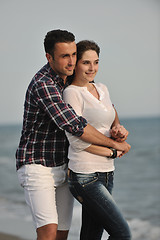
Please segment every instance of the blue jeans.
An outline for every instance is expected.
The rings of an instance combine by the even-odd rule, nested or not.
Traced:
[[[131,240],[131,235],[129,227],[126,221],[122,215],[115,202],[112,196],[113,181],[113,177],[114,173],[112,172],[105,173],[97,172],[89,174],[85,174],[75,173],[69,169],[69,176],[68,181],[70,190],[73,195],[82,205],[82,223],[80,236],[80,240],[100,240],[104,229],[108,232],[109,236],[109,240]]]

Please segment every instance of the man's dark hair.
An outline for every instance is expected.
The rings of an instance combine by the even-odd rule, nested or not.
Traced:
[[[75,37],[72,33],[65,30],[56,29],[58,30],[53,30],[48,32],[45,37],[44,42],[44,44],[45,52],[51,54],[53,57],[54,53],[54,48],[56,43],[63,42],[71,42],[75,41]]]

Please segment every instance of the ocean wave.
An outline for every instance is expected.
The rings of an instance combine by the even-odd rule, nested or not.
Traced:
[[[4,220],[9,223],[11,222],[13,226],[15,221],[14,231],[17,227],[17,231],[18,231],[18,227],[17,223],[19,223],[20,224],[22,229],[24,228],[25,229],[27,224],[27,228],[30,228],[32,225],[32,218],[29,210],[27,206],[23,204],[19,203],[12,203],[3,198],[0,198],[0,213],[1,211],[0,219],[0,227],[2,222],[4,222]],[[136,218],[134,219],[129,219],[128,223],[131,229],[133,240],[159,240],[160,238],[160,227],[152,224],[149,220],[144,220]],[[81,223],[81,206],[77,205],[75,205],[73,215],[72,223],[69,235],[69,239],[67,240],[74,240],[79,239],[79,235]],[[108,238],[108,234],[104,231],[103,235],[102,240],[104,240]],[[32,235],[30,239],[34,239],[32,237]],[[1,232],[3,229],[0,228]],[[31,230],[34,232],[34,229]]]
[[[140,219],[133,219],[129,221],[128,222],[128,223],[130,227],[132,234],[132,240],[159,240],[160,238],[160,228],[157,226],[153,226],[149,221],[145,221]],[[108,236],[108,235],[105,231],[102,238],[102,240],[106,240]]]
[[[148,220],[136,219],[136,218],[128,221],[132,234],[133,240],[159,240],[160,238],[160,227],[154,225]],[[80,232],[81,216],[81,207],[75,205],[73,214],[72,225],[71,227],[69,240],[78,240],[79,232]],[[102,240],[106,240],[108,238],[108,234],[104,231],[104,233],[102,239]]]
[[[138,219],[131,219],[133,220],[129,221],[129,225],[131,229],[133,237],[133,240],[159,240],[160,238],[160,227],[158,226],[154,226],[148,221],[146,221]]]

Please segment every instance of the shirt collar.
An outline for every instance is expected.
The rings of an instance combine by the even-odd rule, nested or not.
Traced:
[[[47,66],[46,64],[49,73],[54,81],[56,81],[56,82],[61,84],[64,85],[64,80],[51,68],[49,63],[47,63]]]
[[[100,90],[102,89],[98,86],[96,85],[98,84],[93,83],[95,86],[99,94],[99,101],[103,101],[102,100],[105,96],[105,94],[103,90]]]

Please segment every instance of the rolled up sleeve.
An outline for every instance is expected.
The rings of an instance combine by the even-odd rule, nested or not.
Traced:
[[[73,135],[80,137],[83,134],[84,130],[83,130],[86,125],[87,125],[87,120],[82,117],[77,115],[71,106],[63,101],[61,92],[60,91],[56,85],[52,86],[54,85],[51,83],[41,81],[37,83],[35,89],[34,88],[35,95],[33,96],[36,96],[35,99],[36,102],[39,106],[55,123],[61,130],[65,130]]]
[[[68,139],[69,143],[74,150],[75,152],[79,152],[84,150],[90,146],[91,144],[92,143],[88,143],[82,140],[78,137],[74,136],[71,134],[65,131],[65,133]]]

